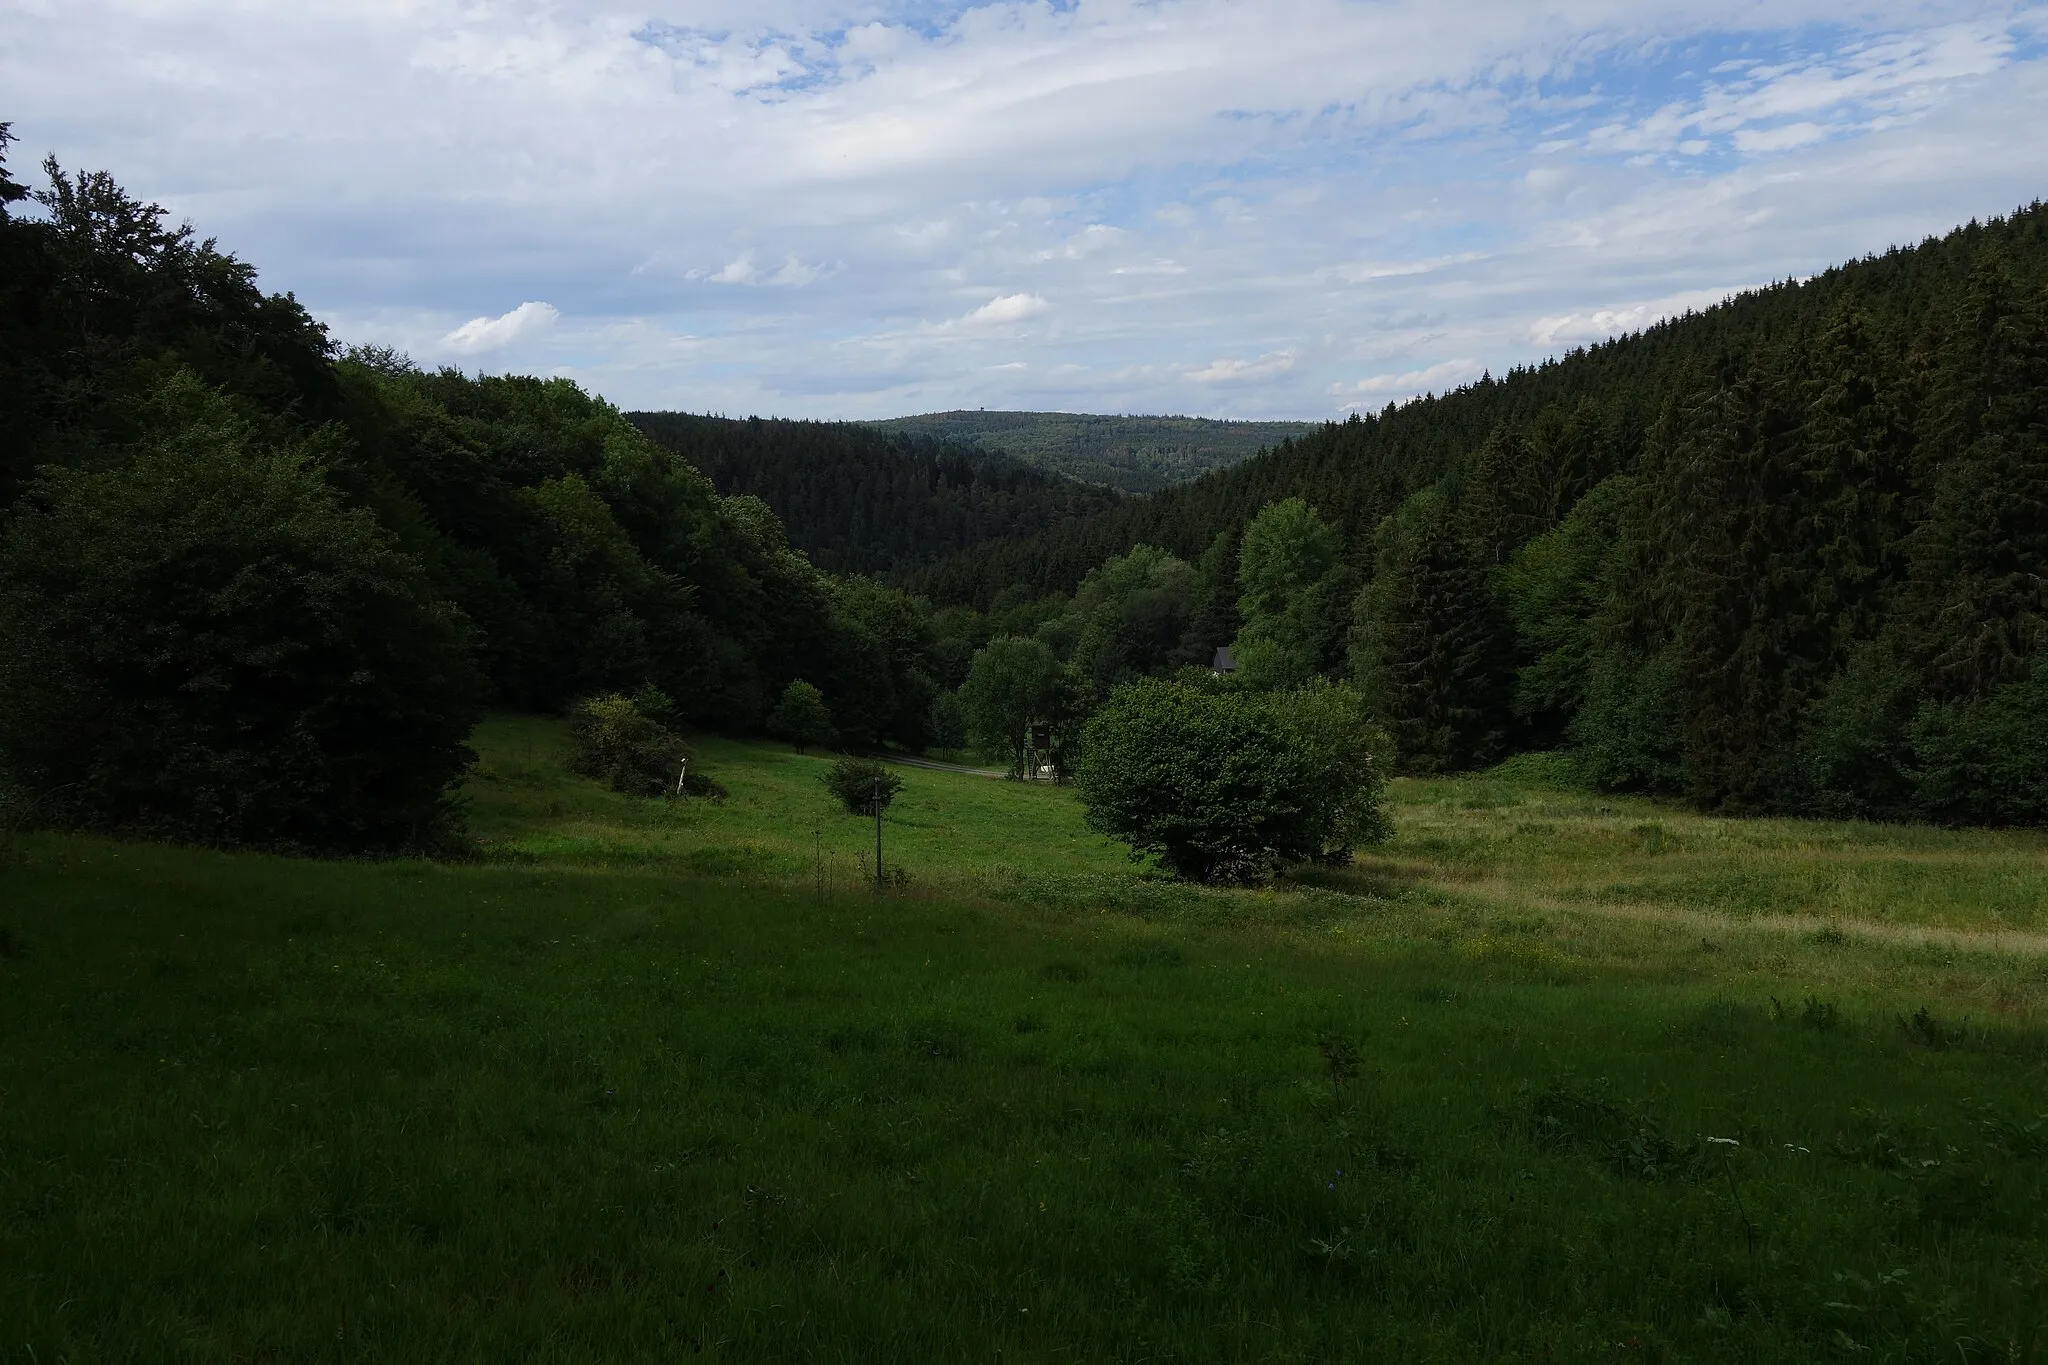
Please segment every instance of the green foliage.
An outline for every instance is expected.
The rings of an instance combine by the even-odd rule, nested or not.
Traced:
[[[1455,514],[1442,494],[1432,489],[1416,496],[1383,526],[1376,577],[1357,597],[1351,654],[1354,677],[1392,734],[1402,767],[1415,772],[1453,771],[1483,766],[1500,757],[1508,718],[1509,631],[1478,551],[1459,535]]]
[[[872,817],[890,805],[903,787],[902,779],[883,763],[870,759],[848,756],[837,761],[819,779],[848,814]]]
[[[1915,760],[1911,732],[1919,689],[1918,676],[1882,641],[1860,647],[1843,671],[1830,681],[1808,710],[1801,739],[1800,757],[1805,783],[1801,804],[1815,813],[1838,818],[1901,818],[1913,809]]]
[[[11,130],[11,123],[0,121],[0,221],[5,221],[9,214],[9,205],[19,202],[29,197],[30,192],[27,187],[13,180],[6,167],[7,147],[16,140]]]
[[[1059,697],[1062,682],[1060,665],[1049,647],[1039,639],[1007,636],[993,639],[975,655],[969,676],[960,694],[970,731],[976,743],[991,755],[1002,754],[1010,757],[1013,775],[1022,775],[1025,751],[1033,724],[1046,722]]]
[[[934,440],[965,442],[1086,483],[1105,485],[1129,493],[1150,493],[1235,463],[1315,429],[1313,423],[1231,421],[1202,418],[965,410],[890,419],[865,424],[888,432]]]
[[[33,218],[0,213],[0,413],[0,508],[17,498],[40,464],[103,466],[147,438],[151,393],[169,374],[186,369],[231,398],[265,440],[286,445],[335,413],[335,387],[326,332],[291,296],[262,294],[253,267],[198,239],[189,226],[169,227],[162,207],[133,199],[106,172],[68,173],[47,158],[44,188],[31,195],[42,212]],[[9,181],[0,201],[19,202],[22,187]]]
[[[2048,212],[2037,203],[2010,216],[1767,290],[1445,395],[1325,427],[1235,467],[1016,542],[990,545],[918,573],[915,581],[944,600],[985,601],[995,587],[1024,596],[1070,586],[1104,559],[1142,543],[1185,558],[1243,535],[1240,658],[1246,682],[1269,686],[1333,670],[1317,629],[1303,603],[1321,565],[1377,560],[1375,580],[1355,605],[1353,660],[1415,767],[1463,763],[1509,742],[1547,746],[1575,736],[1599,781],[1685,795],[1704,807],[2015,820],[1986,790],[1970,795],[1954,784],[1991,780],[1966,735],[2009,706],[1980,710],[2000,688],[2023,688],[2048,642]],[[1417,623],[1405,653],[1426,684],[1387,693],[1394,603]],[[1513,650],[1489,648],[1478,638],[1489,595],[1513,616]],[[1512,725],[1490,696],[1450,704],[1458,725],[1431,709],[1467,685],[1472,696],[1513,693]],[[1448,530],[1416,514],[1435,498]],[[1905,672],[1869,671],[1882,653]]]
[[[822,693],[811,684],[800,679],[790,683],[766,721],[770,732],[790,742],[796,752],[803,753],[807,748],[829,744],[836,733],[831,714],[825,704]]]
[[[1160,680],[1120,687],[1084,731],[1077,777],[1091,827],[1131,846],[1133,857],[1155,856],[1174,875],[1201,881],[1248,881],[1266,876],[1281,861],[1345,861],[1355,846],[1385,837],[1378,793],[1386,741],[1372,730],[1357,694],[1322,683],[1294,694],[1215,691]]]
[[[935,644],[928,605],[897,589],[858,577],[836,583],[832,590],[834,617],[831,657],[835,723],[845,740],[868,745],[888,740],[919,751],[929,743],[925,728],[936,685],[931,677]]]
[[[105,174],[70,175],[50,165],[39,218],[0,217],[0,479],[3,508],[38,464],[107,471],[164,436],[162,415],[147,397],[165,374],[188,369],[231,405],[256,446],[317,449],[324,478],[347,501],[375,518],[424,572],[427,595],[454,603],[475,627],[473,650],[497,702],[552,712],[578,698],[654,685],[674,700],[676,722],[741,731],[757,729],[788,684],[800,676],[818,686],[852,741],[922,745],[938,680],[957,686],[987,629],[974,617],[935,632],[928,604],[877,583],[834,584],[793,547],[770,491],[729,477],[738,466],[860,469],[861,497],[844,500],[830,478],[810,478],[798,544],[808,544],[819,513],[853,517],[852,534],[893,564],[892,535],[913,556],[1108,505],[1115,497],[993,459],[842,426],[679,419],[660,428],[666,440],[702,459],[712,478],[568,380],[423,371],[393,352],[359,348],[336,362],[323,332],[291,298],[262,295],[252,268],[167,225],[162,209],[131,199]]]
[[[1519,549],[1552,525],[1550,501],[1542,484],[1535,454],[1523,433],[1513,424],[1505,423],[1495,429],[1475,455],[1462,481],[1463,495],[1457,506],[1460,533],[1473,547],[1482,562],[1489,566],[1505,564]]]
[[[1181,648],[1197,606],[1201,582],[1196,571],[1182,561],[1150,546],[1138,546],[1127,554],[1108,560],[1084,580],[1063,615],[1043,629],[1061,640],[1091,700],[1098,702],[1119,684],[1165,671],[1179,663],[1196,661],[1185,657]]]
[[[969,729],[966,711],[958,693],[953,691],[940,691],[933,698],[927,725],[928,734],[932,746],[944,752],[956,752],[965,748],[969,741]]]
[[[1911,735],[1916,781],[1914,796],[1917,808],[1940,819],[1975,823],[2048,824],[2048,654],[2036,656],[2031,674],[2022,680],[2000,684],[1982,699],[1925,703],[1913,720]]]
[[[1684,789],[1682,682],[1676,653],[1668,649],[1646,658],[1625,645],[1603,648],[1592,660],[1585,701],[1570,725],[1568,736],[1580,749],[1586,774],[1596,785],[1615,790],[1639,790],[1668,793]]]
[[[1513,712],[1539,742],[1555,739],[1584,702],[1596,643],[1593,620],[1609,590],[1609,564],[1629,483],[1618,475],[1601,483],[1576,504],[1562,523],[1528,541],[1506,564],[1501,581],[1522,662],[1516,674]]]
[[[956,606],[934,611],[930,623],[931,636],[930,653],[933,681],[943,691],[955,691],[966,682],[975,652],[988,642],[991,634],[989,620],[979,612]]]
[[[1230,644],[1242,628],[1243,618],[1238,606],[1238,567],[1240,536],[1236,530],[1217,532],[1196,563],[1198,599],[1179,655],[1197,668],[1211,665],[1217,648]]]
[[[431,593],[419,567],[366,512],[345,507],[308,446],[271,446],[221,397],[186,373],[162,383],[150,398],[149,439],[120,467],[98,472],[47,469],[13,511],[0,558],[0,764],[41,823],[122,830],[206,842],[370,851],[435,843],[454,826],[446,792],[466,766],[481,684],[469,659],[469,624]]]
[[[571,770],[604,782],[611,791],[645,797],[674,793],[684,777],[683,764],[692,756],[688,744],[641,708],[634,698],[611,694],[581,699],[569,709],[569,726],[573,741],[567,763]]]
[[[1115,493],[1038,469],[944,433],[926,433],[861,424],[753,419],[742,421],[675,413],[633,413],[629,420],[655,442],[709,476],[721,493],[753,495],[772,511],[795,545],[823,569],[840,574],[872,574],[905,568],[1000,537],[1025,534],[1116,505]]]
[[[1918,460],[1925,471],[1926,513],[1909,533],[1910,562],[1897,628],[1905,653],[1921,666],[1931,692],[1942,698],[1981,697],[1997,685],[2025,679],[2033,659],[2048,646],[2048,423],[2048,281],[2030,290],[2015,282],[2003,253],[1992,252],[1978,263],[1938,347],[1924,410]]]
[[[1249,687],[1294,688],[1335,667],[1342,654],[1352,598],[1357,589],[1356,574],[1342,558],[1342,535],[1301,498],[1291,498],[1268,505],[1245,527],[1238,555],[1239,607],[1244,623],[1234,645],[1239,679]]]

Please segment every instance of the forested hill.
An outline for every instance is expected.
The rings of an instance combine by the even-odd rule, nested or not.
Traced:
[[[720,494],[761,497],[782,520],[791,543],[829,573],[873,573],[913,566],[996,539],[1025,537],[1115,505],[1118,494],[1022,465],[1006,456],[933,436],[875,430],[865,425],[642,412],[627,417],[650,437],[712,479]]]
[[[879,430],[972,443],[982,449],[1005,453],[1039,468],[1132,493],[1153,492],[1239,462],[1271,446],[1314,429],[1310,422],[1221,420],[1173,416],[1121,416],[1041,412],[957,410],[866,423]]]
[[[1851,308],[1858,328],[1855,357],[1898,422],[1909,422],[1942,341],[1971,323],[1960,316],[1972,270],[1985,260],[2001,262],[2015,293],[2029,293],[2048,277],[2048,215],[2038,203],[2005,219],[1971,224],[1942,237],[1733,298],[1722,305],[1425,400],[1319,428],[1244,463],[1028,538],[989,544],[919,570],[905,581],[939,601],[984,604],[1015,583],[1048,592],[1071,592],[1090,569],[1142,542],[1191,558],[1274,500],[1300,495],[1338,524],[1361,567],[1371,555],[1373,529],[1413,493],[1443,481],[1453,492],[1476,476],[1472,464],[1495,431],[1511,430],[1518,467],[1481,473],[1514,480],[1497,495],[1519,503],[1538,527],[1556,522],[1601,477],[1636,468],[1659,414],[1690,412],[1749,377],[1811,382],[1817,347]]]

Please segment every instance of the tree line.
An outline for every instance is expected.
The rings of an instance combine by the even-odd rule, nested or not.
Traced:
[[[1151,493],[1241,461],[1281,441],[1314,429],[1315,422],[1223,420],[1170,416],[1120,416],[1050,412],[955,410],[864,423],[879,430],[965,442],[991,452],[1002,452],[1036,468],[1131,493]]]
[[[430,846],[459,825],[448,794],[470,760],[464,741],[483,705],[557,711],[595,697],[674,722],[843,747],[961,748],[1089,776],[1089,749],[1136,754],[1167,733],[1209,746],[1214,762],[1154,764],[1163,783],[1241,769],[1227,755],[1257,740],[1289,771],[1332,775],[1352,751],[1417,772],[1471,769],[1523,748],[1570,746],[1601,785],[1686,795],[1714,809],[2019,822],[2048,813],[2048,602],[2048,211],[2037,207],[1434,398],[1326,427],[1238,466],[1141,500],[1080,492],[1036,474],[834,425],[628,417],[567,381],[423,369],[386,350],[339,351],[294,298],[259,289],[253,269],[99,175],[48,164],[38,191],[9,177],[0,132],[0,633],[0,815],[213,841],[328,848]],[[1246,843],[1129,824],[1128,838],[1202,874],[1339,851],[1377,828],[1361,797],[1223,785],[1195,804],[1265,830]],[[749,478],[760,476],[820,549],[898,566],[891,581],[823,571]],[[805,470],[843,469],[872,496],[792,502]],[[1041,528],[906,570],[933,545]],[[888,516],[910,527],[901,542],[862,546]],[[1350,737],[1310,753],[1310,731]]]
[[[1029,467],[998,451],[985,451],[968,442],[862,424],[749,418],[742,421],[678,413],[630,413],[627,419],[665,448],[710,478],[720,494],[757,496],[776,512],[792,545],[827,572],[854,574],[904,569],[996,539],[1020,537],[1112,507],[1119,499],[1114,491]]]
[[[2048,213],[2038,206],[1769,290],[1458,391],[1334,425],[1229,470],[1022,540],[994,542],[901,578],[937,600],[994,607],[1044,597],[1043,638],[1097,682],[1120,671],[1163,673],[1233,644],[1243,686],[1283,689],[1323,676],[1360,687],[1410,772],[1471,769],[1523,748],[1570,746],[1599,785],[1686,796],[1712,810],[2027,823],[2048,816]],[[1107,584],[1128,581],[1142,565],[1148,592],[1123,594],[1116,630],[1085,632]]]
[[[386,350],[339,350],[292,295],[263,292],[252,268],[99,173],[71,174],[50,160],[37,190],[8,173],[9,129],[0,131],[0,561],[0,816],[218,842],[343,849],[432,846],[460,825],[448,794],[470,760],[465,741],[483,705],[559,711],[580,697],[639,694],[677,722],[754,731],[795,678],[823,689],[840,743],[924,745],[936,696],[963,681],[977,633],[893,586],[821,572],[759,496],[732,493],[573,382],[423,369]],[[784,424],[784,446],[873,453],[872,433]],[[984,480],[1020,496],[1070,496],[1027,470]],[[761,445],[751,424],[724,425]]]

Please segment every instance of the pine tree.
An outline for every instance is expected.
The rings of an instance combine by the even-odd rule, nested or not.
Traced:
[[[1458,534],[1455,515],[1440,495],[1429,494],[1410,508],[1407,525],[1388,527],[1397,540],[1384,552],[1376,579],[1360,595],[1352,658],[1362,688],[1391,732],[1400,764],[1410,772],[1454,771],[1483,765],[1499,757],[1505,734],[1512,677],[1507,646],[1510,635],[1479,552]]]
[[[1496,428],[1476,455],[1465,479],[1459,505],[1463,534],[1476,547],[1483,561],[1491,566],[1505,564],[1514,552],[1550,526],[1550,493],[1533,447],[1514,425],[1504,424]]]
[[[1711,806],[1762,807],[1782,774],[1771,765],[1785,754],[1797,707],[1805,698],[1800,675],[1816,673],[1809,655],[1816,637],[1827,633],[1813,613],[1812,571],[1797,529],[1809,512],[1798,464],[1799,408],[1777,370],[1758,366],[1721,389],[1696,414],[1674,467],[1687,482],[1677,495],[1693,533],[1684,554],[1672,566],[1681,600],[1676,636],[1688,700],[1685,738],[1689,780],[1695,799]]]
[[[1926,516],[1909,537],[1910,569],[1899,621],[1900,640],[1937,697],[1982,697],[1998,684],[2027,678],[2030,658],[2048,644],[2048,368],[2048,290],[2020,296],[2003,260],[1994,256],[1974,270],[1963,305],[1939,353],[1922,425],[1921,467],[1932,488]]]
[[[1243,624],[1238,607],[1238,567],[1240,532],[1233,528],[1218,532],[1196,564],[1198,585],[1196,606],[1176,655],[1177,662],[1205,667],[1211,663],[1216,648],[1232,641]]]

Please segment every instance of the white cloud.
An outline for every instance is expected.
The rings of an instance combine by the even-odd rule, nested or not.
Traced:
[[[1674,317],[1688,311],[1702,311],[1716,305],[1746,287],[1756,287],[1764,282],[1756,281],[1735,288],[1695,290],[1642,301],[1538,318],[1531,324],[1526,334],[1530,342],[1546,352],[1556,347],[1596,342],[1644,329],[1662,319]]]
[[[1124,230],[1102,224],[1091,224],[1081,232],[1067,239],[1056,247],[1044,249],[1032,255],[1033,261],[1078,260],[1112,246],[1125,235]]]
[[[1194,382],[1204,384],[1239,383],[1272,377],[1293,369],[1300,354],[1298,349],[1291,348],[1263,354],[1255,359],[1221,358],[1188,371],[1187,377]]]
[[[1744,129],[1736,131],[1733,141],[1737,150],[1747,152],[1778,152],[1804,146],[1828,136],[1828,130],[1812,122],[1802,121],[1773,128],[1758,130]],[[1680,150],[1695,149],[1687,154],[1707,151],[1707,143],[1680,143]]]
[[[1479,378],[1485,368],[1479,362],[1471,359],[1455,359],[1408,372],[1380,374],[1330,387],[1332,396],[1350,400],[1343,405],[1348,410],[1374,408],[1386,401],[1399,401],[1429,393],[1440,393]]]
[[[1830,54],[1776,64],[1753,61],[1724,62],[1712,73],[1725,79],[1710,83],[1697,99],[1669,102],[1641,120],[1608,124],[1592,131],[1590,145],[1621,151],[1675,151],[1690,157],[1712,149],[1715,137],[1728,137],[1737,152],[1765,153],[1789,150],[1828,137],[1917,116],[1940,102],[1947,86],[1994,73],[2011,57],[2017,41],[2007,21],[1988,17],[1919,33],[1895,34],[1854,42]]]
[[[552,328],[559,316],[558,310],[549,303],[529,301],[497,317],[475,317],[449,333],[441,340],[447,349],[459,354],[476,355],[500,350],[543,333]]]
[[[817,264],[802,261],[789,255],[770,278],[769,283],[780,287],[800,288],[824,278],[831,273],[831,268],[821,263]]]
[[[747,284],[755,282],[759,277],[759,273],[753,263],[753,252],[745,252],[708,276],[712,283],[735,284]]]
[[[996,297],[958,320],[956,324],[972,327],[999,326],[1020,322],[1046,313],[1051,306],[1046,299],[1035,294],[1015,293]]]
[[[642,0],[306,0],[288,6],[191,0],[0,0],[0,75],[26,167],[46,148],[72,166],[104,167],[261,267],[266,288],[292,289],[346,341],[393,341],[426,352],[514,356],[556,317],[501,303],[544,294],[564,311],[547,345],[581,379],[627,405],[854,416],[963,405],[1206,411],[1226,398],[1239,415],[1322,416],[1344,403],[1447,385],[1444,364],[1503,369],[1760,279],[1800,273],[2021,203],[2043,191],[2038,128],[2048,125],[2048,10],[1996,0],[1865,0],[1849,18],[1836,0],[1471,0],[1449,24],[1435,0],[959,0],[948,10],[906,0],[692,0],[651,24]]]
[[[749,249],[717,270],[689,272],[686,278],[695,279],[701,278],[717,284],[758,285],[798,288],[811,284],[833,273],[831,267],[821,263],[809,263],[791,255],[772,271],[764,271],[755,264],[755,253]]]

